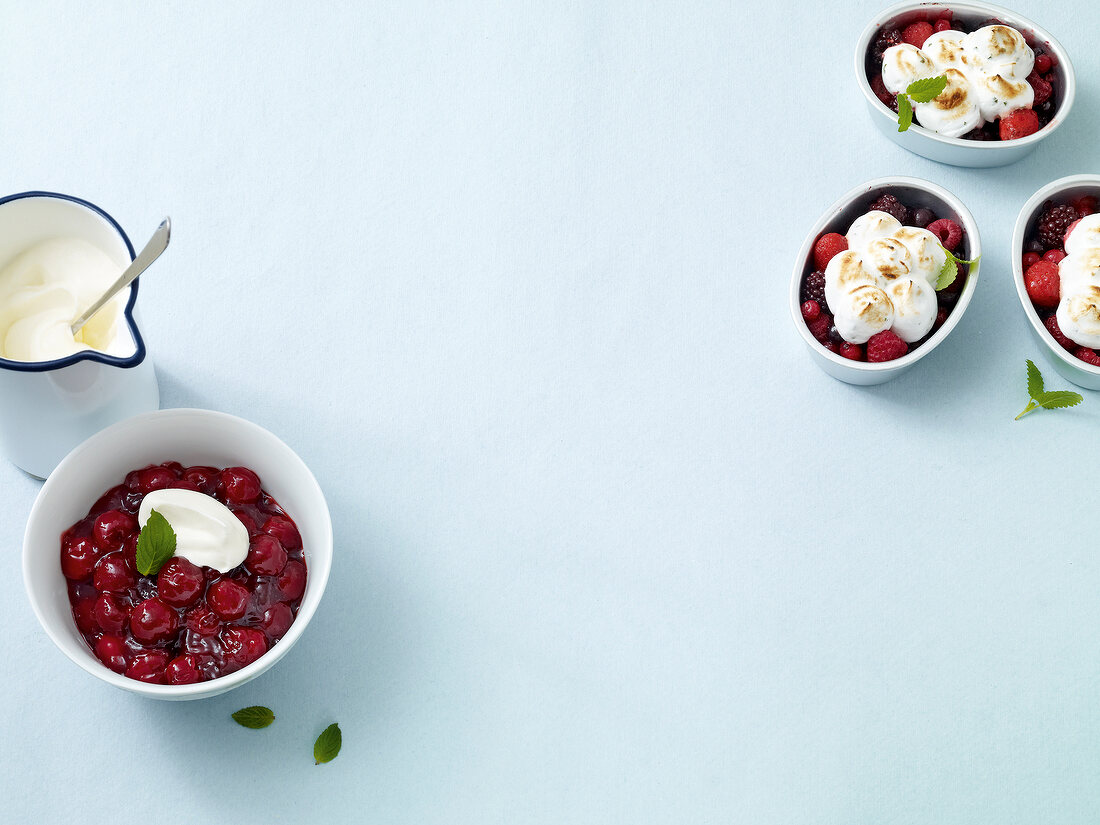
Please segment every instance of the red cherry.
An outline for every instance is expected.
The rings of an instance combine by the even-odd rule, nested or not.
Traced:
[[[212,467],[197,466],[185,469],[182,474],[182,480],[188,482],[197,486],[199,490],[210,495],[214,492],[218,475],[218,470]]]
[[[104,592],[120,592],[128,590],[136,584],[135,572],[129,567],[122,552],[114,552],[104,556],[96,563],[93,576],[93,583],[97,590]]]
[[[1066,253],[1059,249],[1051,249],[1044,253],[1042,257],[1045,260],[1057,264],[1066,257]]]
[[[165,467],[151,467],[139,472],[137,479],[138,491],[144,495],[157,490],[166,488],[177,479],[177,475]]]
[[[94,521],[92,532],[93,541],[101,551],[108,552],[120,549],[127,538],[138,530],[137,520],[130,514],[116,509],[99,514]]]
[[[205,604],[200,604],[185,612],[184,621],[188,629],[197,635],[208,636],[214,634],[221,628],[221,622],[217,615]]]
[[[306,581],[306,568],[300,561],[290,560],[276,580],[280,591],[286,600],[295,600],[300,598],[304,592]]]
[[[278,539],[271,535],[261,534],[252,541],[246,560],[246,564],[249,570],[258,575],[266,575],[273,576],[279,574],[287,564],[287,554]]]
[[[1052,68],[1052,60],[1050,56],[1046,54],[1040,54],[1035,57],[1034,64],[1035,71],[1040,75],[1045,74]]]
[[[250,537],[254,536],[260,531],[255,521],[249,513],[241,509],[233,509],[232,511],[246,528]]]
[[[1040,259],[1040,254],[1036,252],[1027,252],[1022,257],[1023,270],[1025,270],[1035,263],[1037,263]]]
[[[177,657],[169,662],[165,670],[166,681],[171,684],[186,684],[195,683],[203,680],[203,676],[198,666],[198,662],[195,656],[190,653]]]
[[[249,591],[241,585],[229,579],[221,579],[209,587],[206,599],[211,609],[223,620],[231,621],[242,617],[246,610],[249,597]]]
[[[151,684],[163,684],[165,680],[165,669],[169,661],[169,654],[160,650],[152,650],[135,656],[129,666],[124,672],[127,677]]]
[[[92,634],[98,632],[100,628],[96,620],[95,611],[96,599],[92,598],[83,598],[72,602],[72,611],[77,628],[85,635]]]
[[[94,652],[102,663],[117,673],[123,673],[126,669],[127,665],[125,644],[121,638],[111,635],[103,635],[95,644]]]
[[[131,632],[136,639],[144,644],[153,644],[164,641],[175,635],[178,630],[178,615],[171,607],[159,598],[153,597],[144,600],[135,607],[132,613],[130,623]]]
[[[222,633],[222,641],[227,660],[238,668],[244,667],[260,658],[267,650],[267,644],[263,633],[254,628],[230,626]]]
[[[268,608],[264,613],[261,625],[262,629],[272,641],[280,639],[287,631],[294,620],[293,612],[287,604],[280,602]]]
[[[202,594],[206,583],[202,569],[183,557],[173,557],[161,568],[157,576],[157,587],[160,598],[174,607],[185,607],[194,603]]]
[[[87,579],[92,573],[100,552],[89,537],[81,538],[69,538],[63,541],[61,555],[61,568],[64,576],[69,579],[77,581]]]
[[[221,472],[220,478],[227,501],[236,504],[243,504],[255,502],[261,491],[260,480],[256,473],[245,467],[230,467]]]
[[[118,597],[110,593],[102,593],[94,604],[94,616],[98,626],[108,633],[121,633],[128,624],[130,616],[129,607]]]
[[[288,550],[294,550],[302,547],[302,541],[298,529],[292,520],[284,516],[271,516],[263,525],[263,532],[273,536]]]

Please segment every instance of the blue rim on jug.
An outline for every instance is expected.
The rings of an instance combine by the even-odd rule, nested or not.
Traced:
[[[0,357],[0,368],[26,372],[42,372],[67,367],[81,361],[92,361],[122,368],[132,368],[142,363],[146,356],[146,346],[133,316],[140,278],[131,284],[129,297],[124,312],[126,323],[135,344],[135,352],[127,357],[116,356],[90,349],[81,351],[60,359],[36,362],[14,361]],[[53,198],[70,202],[86,208],[100,216],[116,231],[123,241],[131,261],[135,258],[135,251],[130,240],[123,229],[111,215],[91,202],[65,194],[42,191],[29,191],[0,197],[0,207],[10,202],[27,198]]]

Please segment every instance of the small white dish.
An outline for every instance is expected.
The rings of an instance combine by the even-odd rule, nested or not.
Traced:
[[[260,426],[228,414],[198,409],[170,409],[142,415],[116,424],[92,436],[66,456],[44,484],[32,508],[26,528],[23,550],[23,581],[33,610],[44,630],[61,651],[85,671],[111,685],[154,699],[185,700],[215,696],[248,682],[275,665],[298,641],[319,605],[329,577],[333,547],[332,526],[324,495],[310,470],[285,443]],[[78,631],[71,612],[66,582],[60,568],[60,534],[83,517],[104,491],[119,483],[129,470],[169,461],[218,467],[245,466],[257,471],[265,488],[296,522],[302,537],[307,568],[306,588],[297,616],[284,637],[259,659],[239,671],[208,681],[185,685],[158,685],[144,683],[114,672],[99,662]]]
[[[826,373],[844,382],[857,385],[872,385],[884,383],[902,374],[931,353],[957,326],[969,304],[977,285],[980,261],[970,266],[966,281],[953,310],[942,327],[917,349],[896,360],[877,363],[851,361],[823,347],[811,334],[801,313],[800,293],[803,276],[812,270],[813,245],[821,235],[830,232],[846,234],[852,222],[868,210],[868,206],[884,194],[891,193],[911,208],[928,207],[939,217],[954,220],[964,231],[964,247],[958,251],[959,258],[980,259],[981,243],[977,225],[972,215],[962,202],[942,187],[924,180],[910,177],[885,177],[869,181],[850,190],[827,210],[813,227],[800,249],[795,263],[790,290],[790,307],[795,326],[808,347],[814,360]]]
[[[1069,115],[1075,98],[1076,86],[1075,75],[1069,56],[1055,38],[1036,24],[1012,11],[987,3],[970,1],[939,3],[904,2],[891,7],[880,13],[868,23],[857,42],[854,62],[857,82],[865,98],[873,123],[884,135],[907,150],[940,163],[976,168],[1001,166],[1016,162],[1034,150],[1038,143],[1053,134]],[[870,46],[879,30],[888,25],[903,28],[911,22],[949,9],[958,18],[972,24],[995,18],[1023,33],[1032,44],[1042,44],[1056,60],[1055,72],[1060,80],[1055,89],[1056,113],[1045,127],[1027,137],[1009,141],[977,141],[942,136],[915,123],[905,132],[898,132],[897,114],[879,100],[870,86],[867,71],[867,58]]]
[[[1012,246],[1013,277],[1018,295],[1034,336],[1041,346],[1047,358],[1062,377],[1083,388],[1100,391],[1100,368],[1087,364],[1065,350],[1050,334],[1032,303],[1025,287],[1022,259],[1027,238],[1032,233],[1046,200],[1070,201],[1083,196],[1090,195],[1100,198],[1100,175],[1090,174],[1079,174],[1065,177],[1052,182],[1041,188],[1025,203],[1018,216],[1013,233]]]
[[[57,360],[30,363],[0,358],[0,450],[18,467],[39,478],[46,478],[70,449],[104,427],[131,416],[155,410],[159,405],[159,390],[154,370],[138,326],[136,304],[140,279],[131,284],[120,331],[126,354],[114,355],[88,350]],[[34,244],[55,237],[75,237],[100,248],[123,271],[134,258],[134,250],[124,231],[113,218],[94,204],[66,195],[44,192],[28,192],[0,198],[0,267]]]

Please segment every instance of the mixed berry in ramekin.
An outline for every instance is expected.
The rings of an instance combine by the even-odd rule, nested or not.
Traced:
[[[169,462],[131,471],[121,483],[104,492],[83,518],[60,536],[60,566],[67,583],[71,612],[81,636],[105,666],[132,679],[154,684],[188,684],[215,679],[255,662],[284,636],[296,618],[305,589],[307,573],[301,536],[293,518],[264,490],[256,473],[245,467],[214,468]],[[155,562],[154,520],[166,521],[173,539],[168,551]]]
[[[800,314],[811,336],[823,348],[853,362],[883,363],[902,358],[924,346],[951,317],[967,279],[970,244],[963,226],[952,217],[937,214],[933,208],[908,200],[908,193],[884,191],[868,197],[861,203],[854,203],[856,217],[843,218],[816,238],[799,287]]]
[[[1006,141],[1022,139],[1038,132],[1051,122],[1063,97],[1065,78],[1058,70],[1058,58],[1049,41],[1020,25],[1013,26],[998,17],[960,5],[957,11],[943,6],[928,6],[910,10],[880,26],[870,40],[865,57],[866,77],[876,98],[893,112],[899,112],[899,95],[907,98],[901,103],[911,105],[914,124],[946,138],[979,141]],[[916,91],[920,83],[941,77],[946,85],[930,100]]]
[[[1023,243],[1021,266],[1027,296],[1049,334],[1064,350],[1091,367],[1100,367],[1100,199],[1094,194],[1080,194],[1071,198],[1063,197],[1044,202]]]

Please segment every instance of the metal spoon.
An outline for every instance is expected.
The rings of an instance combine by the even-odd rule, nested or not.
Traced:
[[[85,324],[117,294],[146,270],[163,252],[169,243],[171,229],[170,218],[166,217],[161,223],[148,242],[133,261],[105,293],[70,326],[74,337]]]

